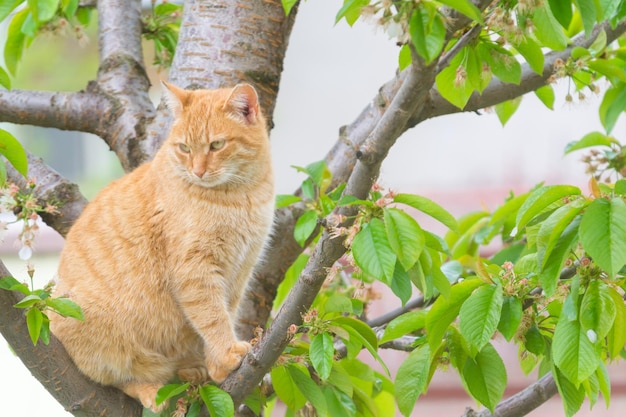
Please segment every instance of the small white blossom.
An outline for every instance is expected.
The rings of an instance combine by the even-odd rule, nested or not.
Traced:
[[[18,255],[20,259],[25,261],[29,260],[32,256],[32,248],[31,248],[28,246],[23,246],[20,250],[18,254]]]
[[[401,24],[393,20],[391,20],[387,23],[386,28],[386,32],[391,39],[399,38],[403,33],[403,29]]]
[[[591,343],[595,343],[597,340],[597,335],[595,331],[591,329],[587,330],[586,334],[588,338]]]

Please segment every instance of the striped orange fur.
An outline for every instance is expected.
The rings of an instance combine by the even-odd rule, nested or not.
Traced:
[[[155,411],[159,409],[154,402],[157,390],[175,376],[198,383],[211,379],[219,383],[239,365],[251,346],[247,342],[237,340],[233,328],[240,299],[270,231],[273,217],[274,192],[269,140],[265,120],[259,107],[256,91],[250,85],[242,84],[230,89],[188,91],[164,83],[165,97],[175,119],[167,139],[151,161],[106,187],[87,207],[69,232],[61,258],[55,295],[67,295],[82,307],[85,317],[84,322],[51,314],[51,327],[81,371],[97,382],[118,387]]]

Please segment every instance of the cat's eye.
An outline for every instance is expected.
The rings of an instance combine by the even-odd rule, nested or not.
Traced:
[[[191,152],[190,151],[190,147],[187,145],[183,143],[181,143],[179,144],[179,148],[182,152],[187,153]]]
[[[210,146],[212,150],[218,150],[223,148],[225,144],[225,140],[217,140],[219,141],[215,141],[211,142]]]

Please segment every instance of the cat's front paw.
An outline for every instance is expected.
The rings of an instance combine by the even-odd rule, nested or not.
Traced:
[[[250,351],[251,347],[250,343],[241,341],[236,341],[222,356],[215,358],[213,362],[208,364],[210,378],[217,383],[223,382],[229,374],[240,366],[245,355]]]

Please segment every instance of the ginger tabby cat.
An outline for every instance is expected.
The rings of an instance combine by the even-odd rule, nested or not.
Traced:
[[[85,322],[52,314],[51,327],[81,371],[98,383],[116,386],[156,412],[163,408],[155,405],[155,396],[159,388],[177,375],[183,380],[200,383],[212,380],[219,383],[238,367],[250,348],[250,343],[237,340],[233,328],[239,302],[249,277],[269,234],[273,218],[274,192],[269,140],[265,120],[259,108],[257,93],[250,85],[240,84],[232,89],[186,91],[164,83],[164,95],[175,119],[169,136],[152,160],[106,187],[86,208],[69,232],[60,262],[56,296],[66,294],[83,308]]]

